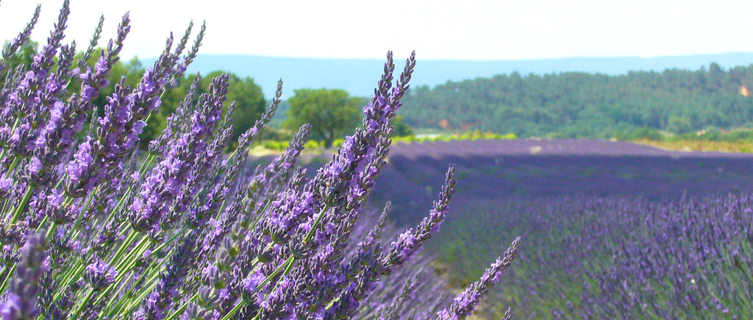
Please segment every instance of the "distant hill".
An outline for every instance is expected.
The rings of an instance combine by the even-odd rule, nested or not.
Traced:
[[[528,60],[469,61],[455,60],[430,60],[422,59],[418,51],[418,61],[414,78],[411,84],[434,86],[451,81],[457,81],[517,72],[523,75],[534,74],[538,75],[573,71],[614,75],[625,74],[631,71],[659,71],[673,68],[695,70],[714,62],[725,68],[750,65],[753,61],[753,53],[732,53],[701,55],[654,57],[648,58],[632,57],[579,58]],[[199,56],[189,69],[191,73],[199,72],[206,74],[215,70],[231,71],[240,76],[251,76],[263,89],[265,97],[272,97],[277,79],[282,78],[285,83],[284,97],[290,97],[296,88],[337,88],[344,89],[353,95],[370,97],[381,72],[381,67],[384,61],[380,59],[329,59],[272,57],[245,55],[212,55],[206,54]],[[398,71],[405,57],[396,57]],[[149,65],[153,60],[147,59],[144,65]]]

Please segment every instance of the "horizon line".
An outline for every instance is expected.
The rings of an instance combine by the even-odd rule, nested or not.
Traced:
[[[453,62],[502,62],[525,61],[544,61],[559,60],[604,59],[640,59],[679,58],[710,56],[737,55],[753,55],[753,51],[729,51],[727,52],[688,54],[660,55],[645,56],[635,55],[613,56],[573,56],[551,57],[538,58],[502,59],[463,59],[441,58],[426,58],[420,60],[422,61]],[[299,60],[339,60],[384,61],[385,58],[343,57],[330,57],[312,56],[308,57],[298,56],[280,56],[257,54],[233,53],[199,53],[198,56],[223,56],[269,58]],[[136,58],[140,60],[151,60],[156,59],[156,56],[145,58],[140,58],[136,55],[130,58]],[[393,57],[395,62],[401,61],[401,59]]]

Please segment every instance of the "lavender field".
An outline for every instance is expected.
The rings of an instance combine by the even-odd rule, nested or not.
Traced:
[[[467,141],[393,144],[402,99],[408,93],[417,61],[412,51],[399,71],[389,50],[371,98],[360,109],[358,125],[327,155],[302,154],[315,126],[300,124],[283,153],[255,159],[250,152],[282,104],[283,81],[256,119],[239,133],[233,123],[243,107],[231,99],[232,75],[219,72],[202,81],[202,76],[186,77],[187,68],[196,59],[207,28],[189,23],[183,35],[168,34],[160,55],[136,77],[112,77],[132,26],[129,12],[122,14],[113,33],[104,35],[102,17],[83,52],[66,35],[71,6],[64,0],[47,39],[38,48],[26,46],[40,17],[40,6],[0,53],[0,316],[3,320],[96,319],[174,320],[289,319],[526,319],[753,319],[753,155],[670,152],[627,143],[585,140],[539,140]],[[148,124],[163,111],[167,114],[160,127]]]
[[[520,140],[440,142],[396,145],[374,192],[375,203],[388,198],[393,200],[392,220],[401,225],[413,224],[431,203],[431,197],[443,167],[450,163],[456,163],[457,190],[442,230],[427,246],[426,255],[434,257],[433,274],[447,283],[446,288],[462,288],[483,273],[484,265],[515,235],[523,236],[519,258],[485,306],[484,318],[497,319],[510,304],[517,319],[678,319],[746,319],[753,316],[752,248],[753,234],[753,155],[700,152],[671,152],[629,143],[581,140]]]

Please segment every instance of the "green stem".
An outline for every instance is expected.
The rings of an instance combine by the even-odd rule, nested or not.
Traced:
[[[283,273],[281,278],[287,275],[292,268],[295,259],[290,259],[289,257],[289,262],[287,262],[287,265]],[[254,320],[259,319],[261,315],[262,309],[263,308],[259,308],[255,317],[254,316]],[[271,293],[272,293],[279,287],[280,283],[279,279],[273,288],[270,292]],[[269,299],[269,294],[265,296],[265,300]]]
[[[304,236],[303,244],[307,244],[310,239],[313,235],[316,229],[320,223],[326,212],[329,208],[329,204],[327,204],[322,210],[317,218],[311,228],[307,233],[305,237]]]
[[[35,232],[39,232],[46,223],[48,219],[48,217],[46,214],[42,220],[41,220],[40,224],[36,227]]]
[[[125,200],[129,197],[133,189],[133,186],[129,186],[121,197],[116,205],[110,212],[107,218],[103,224],[102,223],[103,227],[112,221],[114,217],[116,212],[119,211],[124,204]],[[155,157],[153,154],[149,153],[146,158],[141,164],[139,169],[140,177],[143,178],[147,167],[149,167],[151,163]]]
[[[125,300],[129,299],[130,297],[126,295],[121,295],[121,292],[131,280],[134,274],[129,274],[127,278],[122,282],[116,291],[112,295],[103,309],[103,311],[99,313],[99,319],[110,319],[110,317],[115,311],[119,305]],[[116,300],[121,300],[114,306],[109,308]],[[98,300],[95,300],[94,304],[98,304]]]
[[[74,280],[78,278],[85,268],[84,262],[86,258],[79,258],[74,265],[70,268],[68,273],[63,276],[62,284],[59,288],[57,293],[53,297],[52,303],[55,303],[62,295],[64,293],[66,288],[68,288]]]
[[[147,269],[147,270],[160,269],[169,261],[169,255],[161,259],[159,264],[155,264],[157,260],[152,261]],[[179,234],[174,234],[169,240],[162,243],[152,251],[154,252],[158,252],[168,245],[173,242],[175,238],[177,238]],[[100,302],[112,288],[108,288],[101,293],[94,302],[96,304]],[[144,272],[138,283],[144,279],[148,272]],[[155,277],[159,275],[159,271],[153,275]],[[141,246],[137,245],[137,249]],[[118,281],[114,283],[120,283]],[[110,304],[108,301],[108,307]],[[152,279],[148,280],[151,281]]]
[[[45,239],[49,239],[55,230],[57,225],[55,222],[52,222],[52,224],[48,230],[47,231],[45,235]],[[42,225],[41,223],[40,226]]]
[[[230,320],[234,315],[236,313],[243,307],[244,307],[246,303],[243,300],[237,304],[224,316],[219,320]]]
[[[137,234],[136,232],[131,232],[127,237],[125,240],[118,249],[113,255],[108,262],[109,265],[112,265],[113,261],[114,261],[120,258],[120,256],[130,244],[134,241]]]
[[[256,226],[265,212],[266,212],[268,208],[271,203],[271,198],[269,201],[268,199],[265,205],[261,210],[262,211],[258,211],[255,218],[250,227],[249,230],[253,230],[257,227]]]
[[[11,129],[11,135],[13,134],[20,120],[20,117],[16,116],[15,122],[14,123]],[[4,146],[2,150],[0,153],[0,160],[4,159],[5,151],[6,153],[6,149]],[[10,169],[9,172],[11,171]]]
[[[130,314],[131,311],[139,305],[154,288],[158,285],[158,281],[152,281],[148,287],[144,288],[141,293],[137,296],[135,300],[131,301],[130,303],[126,308],[126,309],[121,312],[118,313],[123,314]]]
[[[189,300],[185,302],[176,310],[172,313],[166,318],[163,320],[173,320],[177,317],[182,314],[189,304],[195,301],[195,299],[200,295],[197,291]]]
[[[8,168],[8,169],[6,172],[6,177],[8,177],[15,168],[20,160],[20,157],[17,156],[16,155]],[[0,159],[2,158],[1,156]]]
[[[94,289],[90,288],[85,297],[80,302],[80,303],[72,315],[67,318],[72,319],[80,319],[78,316],[79,314],[87,304],[88,301],[94,293]]]
[[[85,268],[85,262],[88,260],[92,253],[90,253],[85,257],[77,259],[76,263],[70,268],[68,273],[64,275],[63,279],[57,293],[53,297],[52,303],[56,302],[62,295],[64,293],[65,289],[73,283],[76,278],[77,280]],[[119,251],[125,250],[128,245],[133,242],[133,239],[125,239],[128,240],[124,242],[119,249]],[[132,234],[128,236],[132,236],[135,238],[136,234]],[[111,258],[109,265],[112,265],[112,260]]]
[[[257,285],[254,291],[255,292],[259,290],[265,286],[280,274],[283,270],[284,267],[287,271],[294,260],[294,256],[290,255],[285,262],[276,268],[270,275],[266,277],[264,281]],[[243,299],[233,307],[221,320],[228,320],[232,318],[236,312],[240,311],[240,308],[244,307],[249,303]]]
[[[16,268],[16,264],[12,265],[10,269],[6,275],[2,283],[1,285],[0,283],[0,294],[4,293],[6,287],[9,280],[11,276],[14,272]]]
[[[266,277],[264,281],[257,286],[254,291],[255,292],[261,289],[274,279],[282,272],[283,267],[286,269],[280,278],[286,276],[292,268],[295,261],[295,255],[291,254],[286,260],[286,261],[275,269],[272,274]],[[303,242],[304,245],[308,243],[329,208],[329,204],[326,204],[319,214],[311,228],[304,237]],[[221,318],[221,320],[229,320],[243,307],[249,303],[242,299],[241,301],[234,306],[230,311]],[[275,289],[279,282],[279,278],[275,285]]]
[[[30,184],[27,188],[27,189],[23,197],[21,202],[15,209],[15,211],[9,223],[9,224],[13,225],[18,219],[28,203],[30,199],[33,190],[33,186]]]
[[[103,309],[108,311],[106,313],[101,311],[100,317],[107,315],[106,319],[113,317],[119,312],[122,314],[121,310],[124,304],[133,297],[133,288],[125,292],[125,294],[121,294],[121,292],[125,287],[126,280],[123,283],[113,295]],[[162,268],[168,259],[164,259],[157,265],[156,260],[152,261],[146,271],[142,273],[138,279],[133,283],[133,287],[140,286],[148,274],[150,277],[145,283],[151,284],[139,295],[144,297],[153,290],[152,284],[156,284],[155,279],[161,275]],[[102,296],[93,303],[98,304]],[[143,297],[137,300],[139,301],[143,300]],[[129,274],[129,279],[132,274]],[[128,298],[123,299],[124,296]]]
[[[99,190],[99,188],[95,188],[90,196],[87,197],[82,208],[81,207],[81,212],[86,212],[87,208],[88,209],[92,202],[95,195]],[[72,230],[76,230],[76,231],[80,230],[79,226],[80,226],[83,219],[84,214],[78,214],[71,229]],[[68,204],[72,203],[75,199],[71,197],[67,197],[64,201],[70,201]]]
[[[132,250],[121,260],[116,262],[115,269],[120,273],[129,269],[128,268],[132,263],[135,264],[137,255],[142,255],[145,250],[149,247],[149,238],[145,235],[136,245],[133,250]]]

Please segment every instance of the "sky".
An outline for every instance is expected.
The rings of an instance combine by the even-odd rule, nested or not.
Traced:
[[[239,54],[292,57],[338,58],[383,58],[387,50],[393,50],[397,57],[407,56],[414,49],[420,59],[485,60],[509,60],[581,57],[639,56],[644,57],[739,52],[753,52],[753,41],[749,35],[753,27],[753,1],[641,0],[624,1],[616,0],[451,0],[382,0],[376,1],[342,0],[209,1],[135,0],[72,0],[67,40],[76,40],[79,48],[86,46],[101,13],[106,17],[103,39],[111,38],[122,15],[130,10],[132,27],[123,51],[124,58],[158,56],[170,31],[180,36],[190,20],[207,23],[206,38],[199,54]],[[43,43],[51,30],[63,0],[0,0],[0,41],[10,40],[24,27],[38,2],[42,4],[42,13],[32,38]]]

